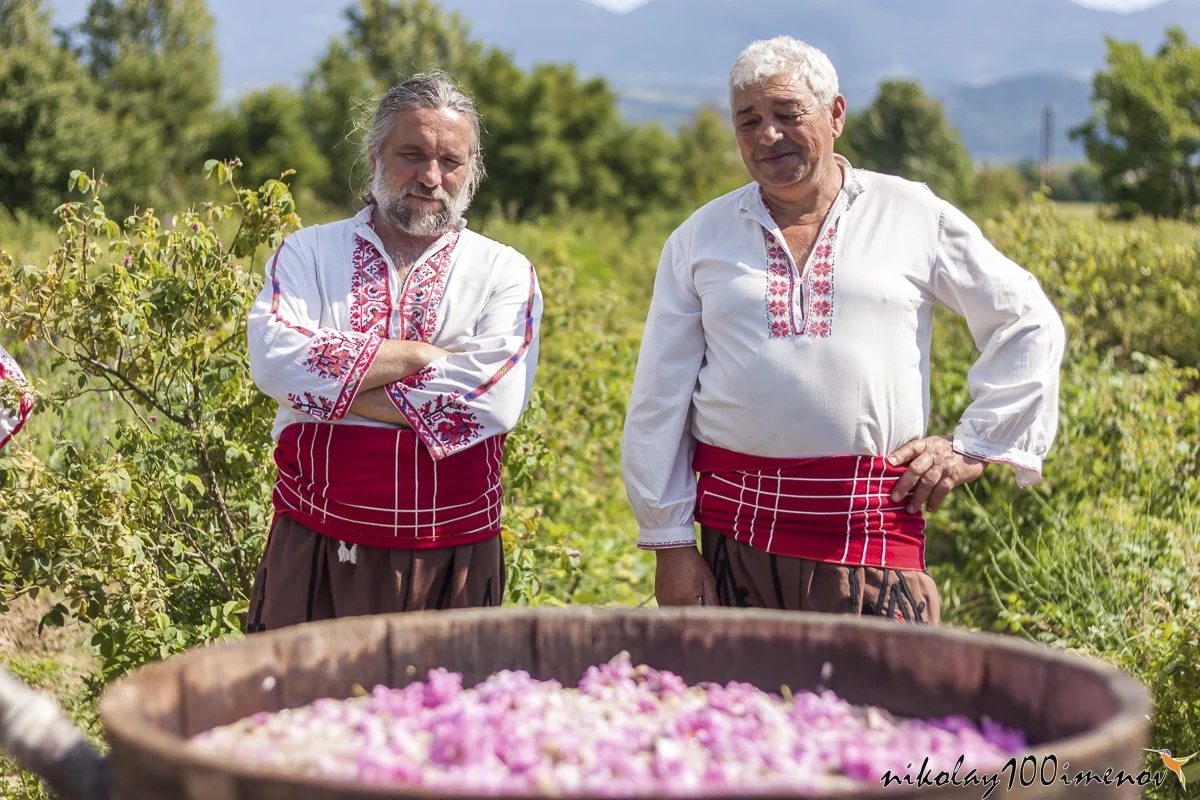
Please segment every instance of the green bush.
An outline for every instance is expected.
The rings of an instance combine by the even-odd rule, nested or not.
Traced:
[[[1141,680],[1153,694],[1156,706],[1152,747],[1191,748],[1200,725],[1200,597],[1200,393],[1200,371],[1190,365],[1200,361],[1200,258],[1192,232],[1183,226],[1145,223],[1135,226],[1074,222],[1041,199],[986,226],[990,237],[1005,253],[1033,271],[1062,314],[1069,335],[1062,375],[1059,434],[1040,485],[1021,493],[1007,470],[991,468],[979,482],[952,497],[946,512],[930,520],[929,560],[945,594],[947,622],[976,629],[1012,633],[1107,660]],[[960,321],[940,314],[934,363],[935,429],[948,430],[968,400],[963,375],[974,354],[970,335]],[[1176,797],[1178,790],[1170,783],[1145,797]]]
[[[0,582],[5,596],[46,591],[56,598],[46,623],[76,616],[90,623],[104,670],[91,689],[132,666],[237,630],[246,590],[246,568],[258,559],[269,517],[271,404],[253,389],[245,367],[241,328],[245,307],[261,283],[262,250],[296,222],[285,186],[272,183],[181,215],[167,228],[149,212],[118,227],[93,199],[63,207],[57,250],[33,264],[0,258],[0,329],[22,332],[15,350],[28,359],[42,402],[25,435],[0,456]],[[1197,296],[1200,272],[1195,230],[1156,222],[1133,225],[1070,220],[1040,197],[984,226],[998,247],[1035,273],[1067,322],[1069,340],[1062,378],[1060,434],[1040,486],[1020,492],[1007,468],[992,467],[979,482],[955,492],[929,523],[929,562],[943,592],[947,623],[1022,636],[1106,659],[1141,679],[1156,697],[1154,747],[1187,748],[1200,724],[1200,618],[1195,587],[1200,586],[1200,386]],[[511,604],[647,604],[652,600],[653,556],[639,551],[620,473],[620,432],[662,241],[687,212],[664,209],[638,216],[576,211],[520,221],[494,215],[471,225],[533,259],[546,295],[542,355],[533,402],[507,448],[505,529]],[[939,311],[934,341],[931,432],[949,432],[968,401],[965,377],[976,351],[964,323]],[[4,248],[31,254],[46,241],[27,226],[0,224],[0,236],[33,236],[37,246],[1,239]],[[115,370],[176,416],[198,422],[180,425],[111,373]],[[212,482],[219,486],[235,532],[230,538]],[[162,385],[163,370],[180,372],[175,384]],[[219,191],[230,194],[228,174],[220,172]],[[211,470],[201,464],[200,444],[209,452]]]

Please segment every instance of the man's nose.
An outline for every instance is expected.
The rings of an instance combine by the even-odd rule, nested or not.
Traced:
[[[774,123],[768,122],[764,122],[760,127],[758,133],[759,144],[768,147],[772,146],[781,140],[783,136]]]
[[[418,178],[422,184],[428,188],[436,188],[441,186],[442,182],[442,172],[439,164],[436,159],[429,159],[421,168],[418,174]]]

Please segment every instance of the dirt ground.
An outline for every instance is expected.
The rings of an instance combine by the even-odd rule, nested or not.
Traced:
[[[91,632],[78,623],[70,622],[60,628],[46,627],[39,634],[38,623],[42,615],[53,606],[55,600],[44,595],[37,600],[19,598],[10,605],[10,610],[0,615],[0,663],[7,665],[21,677],[28,679],[33,676],[23,675],[35,664],[48,665],[51,661],[58,668],[44,671],[54,673],[74,688],[82,684],[82,676],[94,669],[96,661],[87,648]],[[69,687],[55,686],[56,693]]]
[[[85,693],[84,678],[96,668],[96,661],[87,648],[91,632],[77,623],[70,623],[60,628],[47,627],[39,633],[38,622],[42,615],[54,605],[54,599],[44,596],[36,600],[21,598],[12,603],[9,611],[0,615],[0,665],[33,688],[52,697],[67,715],[80,722],[81,698]],[[0,798],[7,800],[46,800],[51,796],[35,777],[20,771],[12,762],[0,755]]]

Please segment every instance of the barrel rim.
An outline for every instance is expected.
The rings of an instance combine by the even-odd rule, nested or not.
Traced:
[[[571,606],[563,607],[516,607],[409,612],[328,620],[259,633],[241,639],[216,642],[140,667],[106,687],[96,709],[108,736],[129,748],[171,764],[180,774],[207,773],[234,780],[268,782],[282,788],[351,792],[366,797],[448,800],[461,798],[463,793],[420,786],[359,784],[312,777],[299,778],[268,769],[235,764],[188,747],[188,738],[163,730],[141,715],[136,705],[137,687],[151,676],[166,677],[172,672],[181,678],[184,667],[217,650],[233,653],[240,649],[257,649],[303,635],[336,630],[339,636],[353,635],[355,629],[396,620],[415,625],[436,625],[446,622],[468,623],[495,619],[497,614],[536,620],[553,617],[587,620],[657,617],[693,621],[718,620],[760,621],[821,628],[849,627],[945,642],[958,641],[982,648],[989,646],[1095,675],[1111,694],[1116,707],[1111,717],[1091,731],[1029,747],[1031,753],[1055,754],[1063,763],[1118,742],[1146,736],[1153,707],[1148,690],[1128,674],[1103,660],[1002,634],[972,631],[949,626],[901,624],[885,619],[823,613],[713,607],[653,608]],[[860,784],[847,797],[895,797],[902,788]],[[516,795],[488,795],[495,800],[531,800],[555,795],[531,793]],[[954,786],[927,789],[920,796],[934,798],[953,792]],[[800,797],[796,794],[756,794],[759,800]],[[625,800],[650,800],[652,795],[630,795]]]

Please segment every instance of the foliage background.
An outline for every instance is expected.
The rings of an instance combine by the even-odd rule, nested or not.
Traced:
[[[216,109],[210,20],[200,0],[97,0],[79,31],[53,32],[39,0],[0,0],[0,338],[27,369],[40,398],[34,418],[13,446],[0,453],[0,644],[10,670],[54,694],[94,736],[93,699],[107,681],[148,660],[239,633],[249,574],[262,546],[269,518],[270,406],[249,383],[240,325],[272,244],[293,228],[351,214],[362,165],[354,146],[361,114],[405,65],[444,67],[462,78],[485,109],[490,179],[471,216],[471,227],[513,246],[537,263],[547,301],[537,391],[505,457],[509,603],[652,605],[653,557],[638,551],[618,466],[620,433],[654,272],[664,239],[696,206],[745,181],[723,111],[707,110],[679,132],[625,124],[604,81],[581,81],[567,65],[526,70],[471,38],[463,22],[427,0],[363,0],[353,7],[349,33],[330,43],[301,92],[275,87],[247,96],[234,108]],[[940,110],[913,84],[895,82],[855,115],[838,147],[857,163],[921,179],[971,212],[997,247],[1036,275],[1068,325],[1060,434],[1041,485],[1021,493],[1003,467],[956,493],[930,521],[930,563],[943,593],[947,624],[1021,636],[1106,659],[1146,682],[1157,700],[1153,746],[1188,752],[1200,735],[1200,248],[1195,226],[1169,220],[1114,221],[1057,200],[1094,200],[1116,175],[1102,160],[1042,179],[1030,165],[981,169],[972,165]],[[935,343],[932,432],[949,430],[969,400],[964,379],[976,351],[962,321],[939,311]],[[1139,72],[1121,65],[1146,62],[1117,50],[1110,83],[1141,99]],[[46,796],[38,781],[10,769],[0,791],[14,799]],[[1171,38],[1170,65],[1182,71],[1192,46]],[[1096,130],[1102,130],[1113,106],[1100,104]],[[1118,214],[1131,214],[1123,195],[1113,194]],[[1157,796],[1181,796],[1169,782]]]

